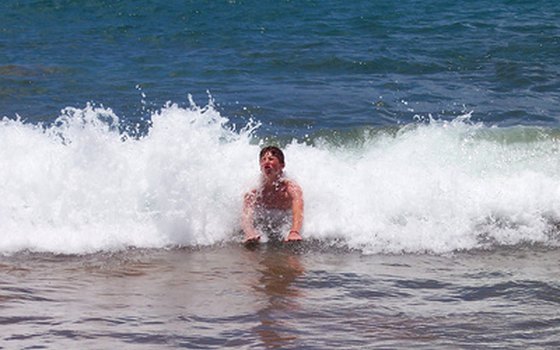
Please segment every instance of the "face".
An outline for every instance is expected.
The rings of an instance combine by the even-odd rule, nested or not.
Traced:
[[[268,178],[276,178],[280,176],[284,167],[284,164],[280,163],[279,159],[270,152],[266,152],[260,160],[260,165],[261,171],[264,176]]]

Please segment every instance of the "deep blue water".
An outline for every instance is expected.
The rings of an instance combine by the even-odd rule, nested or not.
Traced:
[[[210,93],[223,116],[241,123],[251,117],[266,124],[259,132],[300,137],[304,133],[321,129],[333,130],[365,126],[382,126],[411,123],[416,116],[449,119],[473,110],[473,119],[493,125],[508,126],[520,124],[558,128],[560,113],[560,25],[558,21],[560,6],[556,1],[487,1],[467,2],[445,1],[219,1],[28,1],[2,1],[0,14],[0,115],[12,118],[17,114],[31,123],[53,121],[65,106],[83,107],[88,101],[111,108],[121,119],[134,122],[146,117],[169,101],[187,105],[187,95],[191,93],[198,104],[206,105]]]

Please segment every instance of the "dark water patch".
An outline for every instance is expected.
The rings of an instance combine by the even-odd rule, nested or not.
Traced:
[[[464,277],[475,280],[487,280],[502,279],[511,277],[514,274],[510,272],[508,273],[507,273],[499,271],[479,271],[481,272],[469,273],[464,274]]]
[[[118,318],[106,318],[94,317],[91,317],[87,318],[83,318],[75,322],[78,324],[95,323],[100,323],[110,325],[121,325],[126,323],[130,321],[128,319]]]
[[[60,337],[60,338],[76,340],[92,339],[96,338],[94,337],[96,336],[89,333],[81,331],[69,330],[52,330],[49,332],[49,336]]]
[[[46,325],[51,324],[54,319],[53,317],[41,316],[0,316],[0,324],[6,325],[19,324],[41,324]]]
[[[409,280],[399,281],[394,282],[397,288],[414,289],[448,289],[451,285],[447,283],[443,283],[439,281],[435,280],[422,280],[417,279],[413,280]]]
[[[374,301],[376,300],[380,301],[392,298],[403,298],[409,296],[405,293],[392,291],[375,290],[369,289],[370,288],[375,287],[370,285],[369,287],[364,289],[348,288],[351,290],[347,293],[349,297],[359,300],[361,299],[370,301]]]
[[[560,299],[560,290],[545,283],[534,281],[509,281],[506,282],[474,287],[470,287],[460,288],[458,296],[461,299],[467,301],[478,301],[488,299],[502,298],[506,300],[516,301],[537,299],[537,300],[557,303]]]
[[[55,300],[38,295],[38,290],[30,288],[26,288],[5,286],[2,289],[4,293],[6,292],[10,293],[5,297],[12,301],[16,301],[21,302],[25,301],[40,302],[54,302]]]
[[[319,289],[330,290],[330,294],[334,291],[333,298],[340,299],[345,295],[355,300],[381,300],[395,298],[404,298],[411,295],[400,289],[387,288],[388,281],[374,279],[370,279],[365,276],[349,273],[341,273],[335,274],[324,271],[310,271],[305,274],[305,281],[297,285],[306,289]]]

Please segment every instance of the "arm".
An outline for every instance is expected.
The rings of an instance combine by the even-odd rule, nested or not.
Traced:
[[[298,241],[303,239],[300,234],[303,223],[304,213],[304,208],[303,193],[300,186],[297,183],[290,181],[288,185],[288,194],[290,195],[292,202],[292,226],[289,233],[285,239],[285,241]]]
[[[253,241],[257,241],[261,238],[254,226],[253,222],[255,205],[256,201],[256,189],[244,195],[244,201],[242,217],[242,221],[241,225],[245,235],[244,242],[245,243]]]

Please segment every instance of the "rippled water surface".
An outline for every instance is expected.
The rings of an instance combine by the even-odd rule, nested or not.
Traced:
[[[153,250],[133,250],[119,253],[78,256],[62,256],[23,253],[1,258],[0,320],[2,346],[6,348],[117,348],[121,349],[158,348],[275,348],[312,349],[337,348],[445,349],[450,348],[554,348],[560,345],[560,286],[557,279],[559,251],[524,247],[486,252],[459,253],[447,256],[415,255],[380,255],[368,256],[348,251],[337,251],[305,247],[282,249],[261,247],[253,251],[231,245],[199,249]]]

